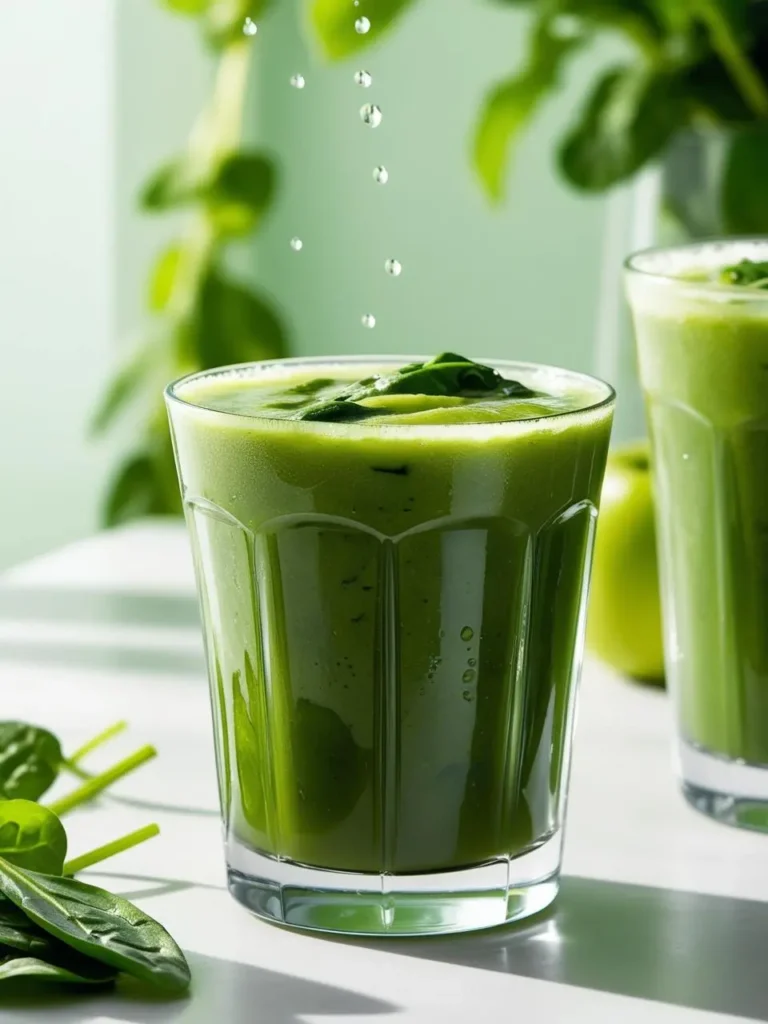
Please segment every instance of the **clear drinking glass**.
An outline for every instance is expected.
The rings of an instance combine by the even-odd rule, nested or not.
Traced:
[[[718,819],[759,829],[768,826],[768,291],[690,279],[745,259],[768,261],[768,239],[719,241],[641,252],[628,260],[627,280],[652,443],[661,573],[667,680],[676,703],[679,770],[685,795],[694,806]]]
[[[408,358],[289,360],[219,370],[185,379],[168,388],[167,398],[204,619],[230,889],[237,899],[262,917],[306,928],[363,934],[431,934],[488,927],[539,911],[557,894],[576,684],[581,666],[584,614],[595,524],[613,413],[613,390],[592,378],[552,368],[498,362],[496,369],[552,394],[579,395],[580,410],[516,422],[407,426],[279,420],[206,408],[205,388],[226,376],[258,380],[272,375],[365,376],[413,361]]]

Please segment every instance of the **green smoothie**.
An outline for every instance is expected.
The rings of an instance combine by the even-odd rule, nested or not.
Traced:
[[[558,832],[562,819],[591,546],[612,418],[611,389],[582,375],[523,365],[491,369],[450,354],[439,360],[402,366],[403,361],[286,361],[200,375],[172,388],[169,406],[201,591],[214,712],[221,801],[229,840],[264,855],[340,871],[402,874],[453,870],[534,849]]]
[[[768,265],[737,262],[739,243],[722,243],[643,256],[628,280],[653,447],[668,677],[676,697],[683,739],[697,748],[754,764],[768,765],[768,294],[761,288],[768,278]]]

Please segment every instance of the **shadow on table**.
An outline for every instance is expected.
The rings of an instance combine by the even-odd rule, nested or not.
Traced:
[[[187,1024],[291,1024],[301,1024],[307,1016],[373,1016],[395,1013],[398,1008],[393,1004],[328,985],[312,982],[252,966],[225,961],[193,953],[188,957],[194,978],[192,996],[174,1000],[160,998],[149,1001],[144,990],[140,992],[129,983],[119,985],[116,991],[99,994],[88,992],[74,996],[63,993],[41,993],[40,989],[23,993],[19,990],[0,996],[0,1018],[5,1019],[5,1011],[14,1011],[13,1021],[38,1021],[48,1014],[53,1024],[78,1024],[101,1017],[123,1024],[155,1024],[178,1021]]]
[[[563,879],[560,896],[553,910],[525,924],[470,935],[423,940],[403,940],[385,945],[390,952],[565,984],[709,1011],[768,1021],[768,961],[765,950],[768,933],[768,904],[680,891],[569,877]]]

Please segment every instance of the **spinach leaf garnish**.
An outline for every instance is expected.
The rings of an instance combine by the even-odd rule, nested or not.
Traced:
[[[366,399],[391,395],[415,395],[478,398],[494,394],[501,398],[528,398],[536,393],[519,382],[507,379],[492,368],[475,362],[459,354],[446,352],[427,362],[408,364],[391,374],[367,378],[344,389],[335,398],[317,402],[303,409],[296,417],[301,420],[332,421],[346,421],[386,415],[386,409],[371,408],[358,404]]]
[[[719,277],[721,283],[729,285],[749,286],[762,289],[768,288],[768,261],[754,261],[747,259],[742,259],[739,263],[722,268]]]

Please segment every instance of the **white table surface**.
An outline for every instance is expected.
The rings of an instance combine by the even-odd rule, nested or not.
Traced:
[[[379,1018],[412,1024],[502,1022],[549,1024],[700,1024],[748,1019],[768,1022],[768,837],[716,825],[687,807],[677,790],[670,768],[668,701],[663,693],[630,684],[591,662],[585,668],[576,741],[562,892],[553,912],[541,922],[467,936],[426,940],[337,940],[301,934],[261,922],[249,915],[227,895],[216,799],[207,692],[189,552],[182,527],[156,521],[100,535],[27,564],[0,577],[0,686],[3,719],[21,718],[52,727],[70,749],[116,719],[129,719],[131,730],[108,747],[109,761],[148,741],[156,744],[161,756],[115,789],[117,795],[67,818],[72,854],[155,820],[162,836],[87,874],[89,880],[125,893],[169,928],[188,954],[195,978],[189,999],[153,1003],[125,992],[0,1003],[0,1021],[107,1024],[177,1021],[192,1024],[361,1024]]]

